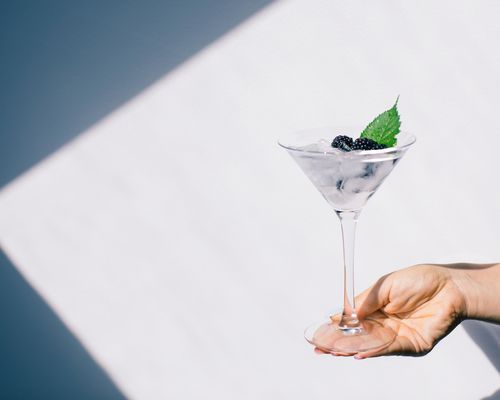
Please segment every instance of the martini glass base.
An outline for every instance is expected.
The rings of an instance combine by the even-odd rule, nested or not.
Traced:
[[[341,328],[337,325],[340,318],[336,316],[312,325],[307,328],[304,333],[305,338],[308,342],[324,352],[347,356],[371,350],[375,350],[382,349],[390,345],[394,340],[396,336],[395,332],[373,319],[367,318],[361,321],[359,328]]]

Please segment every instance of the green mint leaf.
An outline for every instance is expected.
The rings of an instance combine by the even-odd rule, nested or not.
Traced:
[[[367,138],[373,140],[378,143],[392,148],[396,143],[396,136],[400,131],[400,117],[397,108],[397,104],[399,99],[399,95],[392,108],[384,112],[378,116],[371,122],[368,125],[363,131],[360,136],[362,138]]]

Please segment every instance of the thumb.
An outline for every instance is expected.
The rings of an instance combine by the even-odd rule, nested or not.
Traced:
[[[361,319],[373,313],[387,305],[389,301],[390,284],[389,275],[386,275],[381,278],[373,285],[358,295],[355,299],[358,317]]]

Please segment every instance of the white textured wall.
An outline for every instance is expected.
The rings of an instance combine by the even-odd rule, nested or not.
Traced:
[[[308,1],[279,1],[229,33],[5,188],[0,194],[0,243],[17,267],[49,303],[128,396],[135,399],[329,399],[333,396],[356,398],[415,399],[431,398],[480,399],[498,390],[498,372],[460,327],[425,358],[386,358],[359,361],[316,356],[301,336],[304,326],[340,302],[340,230],[335,216],[289,157],[276,143],[276,138],[291,130],[328,125],[363,124],[392,104],[399,93],[403,128],[417,135],[418,141],[369,203],[360,220],[357,245],[357,284],[360,290],[386,272],[419,262],[498,261],[500,226],[500,190],[498,186],[500,51],[498,47],[500,3],[491,1],[380,2]]]

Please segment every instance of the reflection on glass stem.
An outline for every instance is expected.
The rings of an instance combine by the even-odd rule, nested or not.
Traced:
[[[343,244],[344,283],[344,293],[342,317],[339,323],[339,329],[350,331],[360,331],[361,327],[356,313],[354,279],[354,250],[356,226],[360,211],[336,211],[341,223]]]

